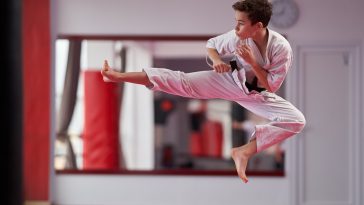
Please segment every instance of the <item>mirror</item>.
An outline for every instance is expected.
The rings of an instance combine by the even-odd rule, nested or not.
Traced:
[[[56,122],[57,138],[55,144],[55,154],[54,165],[57,171],[76,170],[98,170],[158,172],[166,173],[181,170],[185,173],[192,171],[202,171],[206,174],[223,173],[236,174],[234,163],[230,156],[231,148],[245,144],[249,139],[256,124],[264,124],[265,120],[251,113],[233,102],[222,100],[207,100],[191,99],[158,92],[152,92],[147,87],[131,84],[116,84],[103,82],[100,72],[104,59],[108,59],[110,66],[114,69],[121,71],[141,71],[143,67],[166,68],[188,72],[212,69],[206,63],[206,53],[205,46],[207,38],[203,40],[189,39],[178,40],[148,39],[100,39],[64,38],[56,40],[56,69],[55,73],[56,85]],[[247,170],[249,175],[260,174],[280,176],[284,174],[284,143],[272,147],[256,155],[250,159]],[[278,94],[284,97],[284,84]],[[228,55],[224,60],[229,61]]]

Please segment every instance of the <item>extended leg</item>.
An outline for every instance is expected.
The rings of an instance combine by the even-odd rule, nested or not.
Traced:
[[[218,73],[214,71],[200,71],[196,72],[186,73],[179,71],[174,71],[169,69],[157,68],[144,68],[144,70],[147,74],[149,79],[153,84],[150,88],[155,91],[160,91],[168,93],[173,95],[177,95],[190,98],[207,99],[217,99],[234,100],[243,94],[243,90],[239,89],[239,88],[233,80],[230,73]]]
[[[101,72],[106,82],[126,82],[143,85],[155,91],[160,91],[175,95],[186,97],[203,99],[220,98],[230,100],[237,98],[243,91],[238,88],[229,73],[217,73],[213,71],[204,71],[189,73],[160,68],[144,68],[142,72],[132,72],[122,73],[112,70],[107,63],[107,61],[105,61],[103,68]]]
[[[105,82],[127,82],[131,83],[144,85],[147,86],[151,86],[152,84],[149,80],[149,79],[146,73],[144,72],[131,72],[123,73],[117,72],[111,69],[108,64],[106,60],[105,61],[101,73]]]

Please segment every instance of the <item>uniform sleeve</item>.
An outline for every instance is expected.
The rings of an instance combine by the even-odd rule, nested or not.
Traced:
[[[238,40],[238,39],[235,34],[235,32],[236,31],[232,30],[228,32],[218,36],[212,38],[207,41],[206,47],[216,49],[219,54],[222,55],[231,54],[235,51]]]
[[[285,46],[281,45],[273,52],[273,56],[271,60],[271,64],[268,70],[268,75],[267,77],[268,83],[272,91],[272,92],[276,92],[281,86],[288,72],[288,71],[292,65],[293,55],[290,46]]]

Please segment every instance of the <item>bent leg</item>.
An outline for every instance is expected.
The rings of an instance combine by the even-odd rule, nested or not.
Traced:
[[[250,141],[245,145],[232,149],[232,157],[235,163],[236,169],[239,176],[246,184],[249,181],[245,174],[249,158],[256,153],[261,151],[273,145],[281,142],[289,137],[301,132],[305,124],[305,119],[302,113],[290,103],[282,98],[273,93],[263,92],[263,93],[250,96],[252,100],[235,101],[254,113],[271,121],[270,123],[263,125],[256,125],[256,129]]]
[[[258,98],[248,103],[242,103],[241,105],[254,113],[271,121],[270,123],[262,125],[256,125],[255,133],[252,137],[256,139],[257,149],[257,153],[267,148],[284,140],[301,132],[304,127],[306,122],[303,114],[294,106],[289,102],[273,93],[264,92],[260,95],[257,95]]]

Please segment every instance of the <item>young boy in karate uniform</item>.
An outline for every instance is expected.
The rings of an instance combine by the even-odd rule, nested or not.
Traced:
[[[290,44],[283,36],[267,27],[272,14],[272,5],[266,0],[242,0],[233,4],[236,24],[234,30],[207,40],[207,53],[213,64],[211,66],[214,70],[188,73],[159,68],[145,68],[140,72],[119,73],[111,69],[106,60],[101,71],[105,81],[120,82],[126,82],[144,85],[154,91],[160,91],[191,98],[206,99],[223,99],[236,102],[245,108],[256,114],[269,120],[269,124],[261,125],[256,125],[254,133],[248,143],[240,147],[233,148],[231,153],[239,177],[247,184],[248,179],[245,173],[249,158],[256,153],[261,151],[290,137],[301,132],[305,125],[305,118],[299,110],[289,102],[275,94],[282,84],[292,64],[292,50]],[[220,56],[231,54],[235,55],[235,62],[229,65],[222,60]]]

